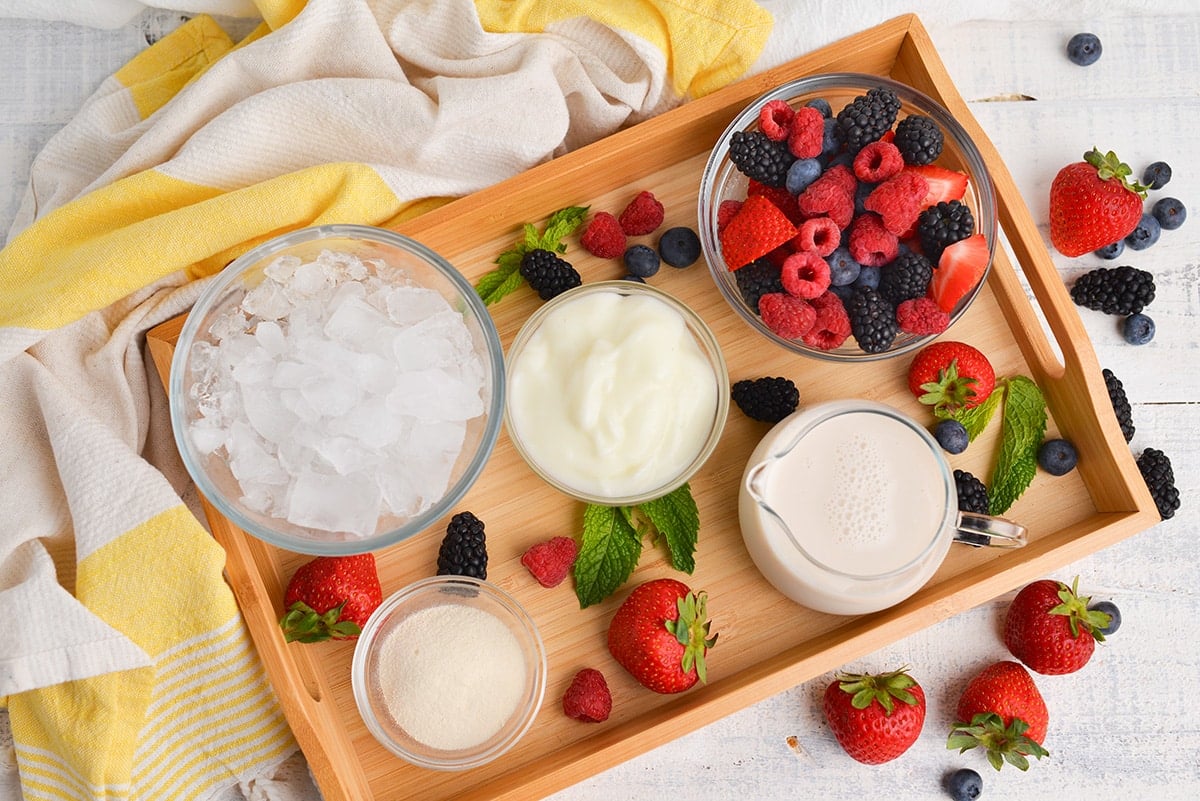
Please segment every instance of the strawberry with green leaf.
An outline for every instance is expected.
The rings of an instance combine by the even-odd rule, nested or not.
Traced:
[[[309,643],[332,639],[356,639],[371,614],[383,600],[374,555],[365,553],[351,556],[318,557],[304,564],[294,573],[285,590],[284,605],[286,611],[280,622],[286,641]]]
[[[926,346],[914,356],[907,375],[909,391],[923,404],[931,407],[936,417],[952,417],[960,410],[973,408],[985,402],[995,389],[996,379],[994,369],[986,356],[975,347],[959,341],[939,341]]]
[[[998,771],[1006,761],[1021,770],[1028,770],[1030,756],[1040,759],[1049,753],[1041,744],[1046,736],[1049,720],[1048,709],[1031,675],[1021,664],[1013,661],[1000,661],[987,666],[967,684],[957,704],[957,721],[953,725],[947,743],[948,749],[958,749],[960,753],[979,747],[985,748],[989,763]]]
[[[676,580],[663,578],[646,582],[635,588],[617,610],[610,624],[607,637],[608,648],[614,659],[642,685],[655,692],[665,694],[679,693],[707,679],[706,652],[716,644],[717,634],[711,634],[706,607],[707,597],[704,592],[693,593],[688,586]]]
[[[1078,595],[1078,576],[1070,587],[1057,580],[1045,579],[1032,582],[1020,590],[1009,607],[1006,616],[1003,639],[1010,652],[1030,669],[1042,674],[1054,675],[1071,673],[1080,669],[1091,659],[1097,641],[1103,641],[1105,637],[1101,630],[1109,624],[1111,617],[1106,612],[1089,609],[1090,597]]]
[[[1148,188],[1136,181],[1129,181],[1132,170],[1111,151],[1104,153],[1094,148],[1084,154],[1083,160],[1063,167],[1052,181],[1049,198],[1050,239],[1055,248],[1064,256],[1075,257],[1094,251],[1121,240],[1136,228],[1143,214],[1143,204]]]
[[[904,668],[896,671],[879,674],[842,674],[827,687],[823,699],[823,712],[838,742],[853,759],[864,764],[881,764],[895,759],[909,749],[919,736],[925,719],[926,703],[923,690]]]

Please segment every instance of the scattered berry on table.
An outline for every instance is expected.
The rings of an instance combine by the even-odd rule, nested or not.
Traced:
[[[788,140],[788,147],[792,155],[799,159],[806,159],[815,158],[821,154],[823,145],[824,131],[824,119],[818,110],[811,107],[803,107],[796,110]]]
[[[903,301],[897,305],[896,312],[897,320],[900,330],[906,333],[918,335],[933,335],[941,333],[948,329],[950,322],[950,317],[933,299],[926,297],[918,297]]]
[[[581,246],[591,254],[600,258],[613,259],[620,257],[625,252],[626,242],[626,236],[615,216],[608,212],[601,211],[595,213],[581,236],[580,241]]]
[[[1082,161],[1075,162],[1060,169],[1051,183],[1049,198],[1049,225],[1051,242],[1062,255],[1069,257],[1081,256],[1125,237],[1134,230],[1143,214],[1146,189],[1141,183],[1127,181],[1132,170],[1111,151],[1105,153],[1093,148],[1085,153]]]
[[[617,218],[621,229],[629,236],[637,236],[651,233],[661,225],[664,219],[664,208],[662,203],[656,199],[652,192],[643,190],[635,196]]]
[[[1065,439],[1054,438],[1044,440],[1038,449],[1037,458],[1039,466],[1048,473],[1054,476],[1064,475],[1074,469],[1078,460],[1078,453],[1073,444]]]
[[[470,511],[455,513],[449,522],[439,550],[437,561],[437,575],[458,575],[476,578],[481,580],[486,579],[488,558],[484,523]]]
[[[779,266],[766,258],[760,258],[735,271],[734,276],[741,295],[748,307],[758,312],[760,298],[765,294],[784,293]]]
[[[877,290],[864,287],[855,289],[846,308],[852,333],[860,348],[868,353],[880,353],[886,351],[891,345],[899,331],[898,323],[892,306]]]
[[[988,492],[983,482],[971,473],[960,469],[955,469],[953,473],[958,499],[958,507],[960,511],[982,514],[989,514],[990,508],[990,500]]]
[[[967,238],[975,233],[975,220],[969,207],[958,199],[938,203],[920,212],[917,221],[917,235],[923,251],[932,262],[936,262],[945,248],[954,243]]]
[[[795,339],[803,337],[810,331],[816,320],[816,310],[805,300],[785,292],[766,294],[760,298],[758,308],[762,321],[767,328],[784,339]]]
[[[1073,284],[1069,293],[1076,304],[1103,313],[1125,316],[1139,312],[1155,298],[1155,286],[1153,274],[1125,264],[1114,268],[1100,267],[1080,275]]]
[[[838,247],[826,257],[826,261],[830,268],[830,285],[835,286],[847,286],[853,283],[858,277],[863,266],[855,261],[846,247]]]
[[[674,579],[661,578],[642,583],[633,589],[614,614],[608,627],[607,642],[610,655],[643,686],[655,692],[666,694],[681,692],[707,680],[706,656],[717,640],[717,634],[710,634],[710,623],[707,618],[707,593],[694,592],[686,585]]]
[[[832,108],[828,100],[818,97],[819,98],[814,98],[806,102],[805,105],[816,109],[821,113],[824,118],[832,118]]]
[[[659,271],[660,261],[658,253],[652,248],[643,244],[636,244],[628,247],[625,251],[623,257],[624,264],[629,274],[643,278],[651,277]]]
[[[1125,244],[1123,238],[1096,250],[1094,254],[1098,257],[1105,260],[1114,260],[1122,255],[1125,249]]]
[[[939,126],[927,116],[914,114],[904,118],[896,125],[894,143],[906,163],[923,165],[932,163],[941,155],[944,145],[944,136]]]
[[[760,131],[738,131],[731,134],[729,146],[729,158],[738,170],[748,177],[771,186],[784,186],[788,170],[795,158],[791,153],[785,141],[775,142]]]
[[[645,279],[640,276],[635,275],[627,273],[621,277],[621,280],[624,280],[632,282],[645,284],[646,283]]]
[[[753,379],[743,379],[735,382],[731,389],[732,400],[747,417],[762,422],[777,423],[795,411],[799,403],[799,392],[793,381],[785,377],[772,376]]]
[[[525,551],[520,560],[542,587],[552,588],[561,584],[569,574],[578,555],[579,545],[573,537],[557,536],[531,546]]]
[[[953,729],[947,741],[947,747],[962,752],[977,746],[984,748],[989,763],[998,771],[1006,761],[1022,770],[1027,769],[1030,755],[1040,759],[1049,753],[1041,745],[1047,733],[1049,714],[1045,701],[1027,669],[1018,662],[1007,660],[989,664],[967,684],[958,701]],[[1019,720],[1028,727],[1017,735],[1013,723]]]
[[[333,639],[356,640],[371,614],[383,600],[374,555],[369,553],[347,556],[319,556],[305,563],[296,570],[286,586],[283,602],[285,613],[279,622],[286,641],[310,643]]]
[[[1032,670],[1043,675],[1061,675],[1076,672],[1086,665],[1094,653],[1096,642],[1105,638],[1097,629],[1108,621],[1089,609],[1090,597],[1079,594],[1077,577],[1071,586],[1053,579],[1041,579],[1025,585],[1010,603],[1004,621],[1003,640],[1010,653]]]
[[[863,146],[877,140],[893,127],[901,104],[899,99],[893,91],[885,87],[878,87],[870,90],[863,95],[858,96],[843,108],[836,117],[843,139],[849,152],[855,155]]]
[[[1157,218],[1152,214],[1143,214],[1133,231],[1125,237],[1125,243],[1132,250],[1138,251],[1147,249],[1156,243],[1160,237],[1161,231],[1161,226]]]
[[[1131,441],[1135,432],[1135,427],[1132,420],[1131,406],[1122,382],[1111,370],[1104,368],[1102,374],[1111,404],[1120,426],[1123,435],[1126,442]]]
[[[1150,189],[1160,189],[1168,183],[1172,176],[1172,169],[1165,161],[1155,161],[1146,167],[1143,173],[1142,183]]]
[[[823,696],[822,710],[834,736],[850,757],[861,763],[875,765],[894,760],[908,750],[917,739],[923,726],[926,712],[926,701],[923,689],[904,669],[881,674],[840,674],[828,685]]]
[[[1110,601],[1099,601],[1089,605],[1089,610],[1110,616],[1109,617],[1109,623],[1097,628],[1098,631],[1106,637],[1111,635],[1119,629],[1121,624],[1121,614],[1119,609],[1116,604]]]
[[[830,284],[830,270],[828,264],[815,252],[801,250],[793,253],[784,260],[781,266],[781,278],[785,291],[792,295],[807,300],[825,293]]]
[[[951,415],[960,409],[974,407],[984,402],[995,389],[996,380],[994,368],[983,352],[968,343],[950,340],[942,340],[925,346],[915,354],[908,367],[907,382],[910,393],[921,403],[931,407],[937,416]]]
[[[830,291],[824,295],[814,299],[810,303],[816,310],[816,316],[809,332],[802,336],[802,340],[809,346],[822,350],[831,350],[841,346],[851,334],[850,322],[843,302]]]
[[[1170,459],[1160,450],[1152,448],[1145,448],[1135,461],[1150,491],[1160,515],[1163,520],[1172,518],[1180,505],[1180,499]]]
[[[952,801],[974,801],[981,796],[983,785],[981,775],[975,770],[968,768],[960,768],[949,774],[946,779],[946,789]]]
[[[701,248],[699,237],[692,228],[685,226],[676,226],[665,231],[658,240],[658,252],[663,262],[673,267],[682,269],[691,266],[700,258]]]
[[[987,241],[983,234],[976,233],[945,248],[937,262],[930,284],[930,295],[945,312],[951,313],[962,299],[968,296],[980,283],[989,266],[991,257]]]
[[[1068,57],[1071,62],[1080,66],[1088,66],[1096,62],[1102,54],[1102,45],[1100,39],[1094,34],[1086,32],[1074,34],[1068,41],[1066,51]]]
[[[574,677],[564,694],[562,703],[564,713],[567,717],[584,722],[595,723],[602,722],[608,719],[612,708],[612,696],[603,674],[594,668],[582,668]]]
[[[894,305],[898,305],[904,301],[925,296],[933,275],[933,265],[925,256],[914,251],[903,251],[891,263],[881,268],[880,280],[878,290],[883,297]]]
[[[947,419],[939,422],[936,426],[934,432],[934,437],[943,450],[951,454],[959,454],[966,450],[969,444],[968,434],[962,423],[953,419]]]
[[[1151,214],[1158,222],[1162,230],[1174,230],[1178,228],[1185,222],[1187,214],[1186,208],[1181,201],[1173,197],[1163,197],[1156,201],[1152,208]]]
[[[815,158],[798,159],[790,165],[786,174],[784,186],[788,192],[794,195],[799,195],[820,176],[822,169],[820,162]]]
[[[1156,327],[1153,319],[1144,313],[1135,313],[1125,318],[1122,324],[1122,335],[1126,342],[1133,345],[1141,345],[1149,342],[1154,338]]]
[[[542,300],[549,300],[561,293],[582,284],[580,275],[571,264],[551,251],[538,248],[534,248],[525,253],[520,262],[519,271],[521,275]]]
[[[904,166],[904,160],[900,151],[893,142],[877,141],[864,146],[855,157],[853,161],[853,172],[859,181],[872,184],[887,180],[900,172]]]

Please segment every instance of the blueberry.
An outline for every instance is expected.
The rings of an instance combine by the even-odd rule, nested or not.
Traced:
[[[1043,442],[1038,450],[1037,459],[1040,466],[1048,473],[1054,476],[1064,475],[1072,470],[1076,466],[1078,457],[1074,445],[1065,439],[1048,439]]]
[[[828,118],[832,117],[832,109],[830,104],[825,98],[815,98],[805,103],[806,107],[811,107],[816,109],[821,113],[823,117]]]
[[[646,283],[645,279],[640,276],[635,275],[631,274],[627,274],[622,276],[622,280],[645,284]]]
[[[840,130],[835,119],[831,118],[827,118],[824,122],[823,132],[822,149],[818,157],[824,161],[828,161],[841,149],[842,141]]]
[[[1143,313],[1135,313],[1125,318],[1122,325],[1122,334],[1125,341],[1132,345],[1142,345],[1151,341],[1155,334],[1155,324],[1152,318]]]
[[[866,199],[877,186],[875,183],[859,182],[856,187],[854,201],[854,214],[858,215],[866,212],[865,203]]]
[[[830,269],[830,286],[846,286],[854,283],[862,270],[862,265],[855,260],[846,247],[837,247],[826,259]]]
[[[660,265],[659,256],[652,248],[643,244],[638,244],[628,247],[623,256],[624,263],[629,274],[643,278],[652,276],[658,272]]]
[[[785,187],[788,192],[794,195],[798,195],[814,181],[822,172],[820,162],[815,158],[795,160],[786,172]]]
[[[1070,61],[1080,66],[1087,66],[1096,62],[1101,55],[1102,47],[1100,40],[1094,33],[1078,33],[1071,37],[1067,45],[1067,54]]]
[[[1103,636],[1108,636],[1116,632],[1119,628],[1121,624],[1121,614],[1119,609],[1116,604],[1110,601],[1100,601],[1090,605],[1088,609],[1092,611],[1097,611],[1109,615],[1110,621],[1107,626],[1097,629]]]
[[[1161,227],[1159,222],[1153,214],[1143,214],[1137,226],[1129,235],[1125,237],[1125,241],[1129,248],[1136,251],[1145,250],[1157,242],[1161,232]]]
[[[1186,208],[1178,199],[1171,197],[1164,197],[1157,200],[1152,208],[1152,216],[1156,219],[1163,230],[1174,230],[1181,226],[1186,219],[1187,213]]]
[[[1110,244],[1095,251],[1094,252],[1097,257],[1107,260],[1113,260],[1121,256],[1126,246],[1123,239]]]
[[[1172,176],[1172,171],[1170,166],[1166,162],[1160,161],[1156,161],[1147,166],[1143,174],[1142,183],[1150,189],[1159,189],[1168,183]]]
[[[676,268],[685,268],[696,262],[700,256],[701,250],[700,240],[695,232],[691,228],[684,226],[670,228],[662,234],[658,242],[658,253],[664,263]]]
[[[827,290],[835,295],[842,301],[844,305],[849,303],[854,289],[853,285],[835,285],[831,284]]]
[[[938,422],[933,435],[939,444],[948,454],[959,454],[966,450],[969,444],[968,434],[964,426],[958,420],[949,419]]]
[[[881,267],[865,265],[861,267],[858,278],[853,282],[853,286],[857,287],[866,286],[873,288],[878,288],[881,272]]]
[[[978,772],[968,768],[961,768],[950,774],[946,780],[946,789],[953,801],[973,801],[979,798],[982,792],[982,778]]]

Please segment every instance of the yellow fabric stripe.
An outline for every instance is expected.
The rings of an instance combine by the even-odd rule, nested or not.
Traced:
[[[191,278],[212,274],[255,244],[285,231],[317,224],[340,222],[379,224],[402,215],[405,209],[372,166],[356,163],[336,163],[315,166],[229,192],[182,181],[150,169],[89,193],[34,222],[0,252],[0,325],[52,331],[179,270],[187,269]]]
[[[199,16],[189,21],[137,55],[113,76],[128,89],[142,119],[146,118],[177,94],[179,90],[232,48],[234,44],[216,22],[207,16]]]
[[[749,0],[624,0],[619,3],[606,3],[593,0],[474,0],[483,29],[492,32],[520,32],[543,31],[553,23],[578,17],[589,17],[616,29],[636,35],[659,49],[666,58],[673,89],[679,97],[696,98],[713,91],[745,73],[760,53],[773,27],[773,19],[769,12]]]

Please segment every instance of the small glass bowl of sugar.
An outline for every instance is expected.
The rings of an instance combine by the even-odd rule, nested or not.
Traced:
[[[414,240],[378,227],[339,224],[305,228],[270,240],[233,261],[207,285],[184,324],[173,356],[169,385],[171,423],[181,458],[198,489],[227,519],[251,535],[282,548],[307,554],[340,555],[377,550],[415,535],[446,514],[477,479],[491,453],[501,425],[505,392],[503,354],[493,321],[470,283],[446,260]]]
[[[351,668],[352,690],[360,714],[370,733],[392,753],[416,765],[437,770],[462,770],[486,764],[510,750],[530,728],[543,702],[546,686],[547,659],[543,641],[532,618],[512,596],[490,582],[459,576],[438,576],[416,581],[387,598],[370,617],[356,644]]]

